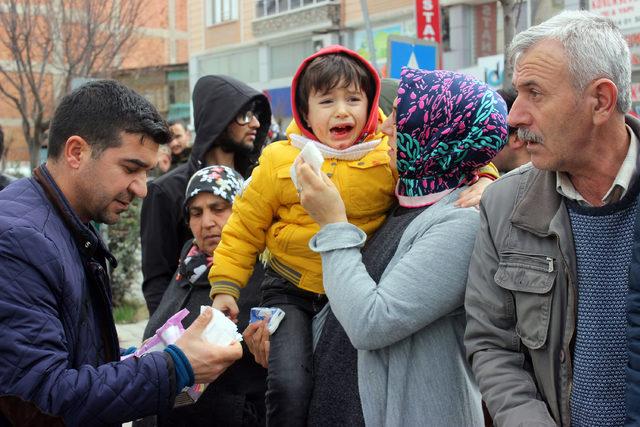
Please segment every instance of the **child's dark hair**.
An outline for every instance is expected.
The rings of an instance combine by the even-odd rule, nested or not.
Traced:
[[[368,68],[354,57],[344,53],[337,53],[320,56],[312,60],[300,74],[296,92],[296,108],[304,118],[308,113],[308,103],[309,97],[312,92],[326,93],[340,85],[345,88],[353,84],[366,93],[370,109],[374,98],[376,89],[373,77]]]

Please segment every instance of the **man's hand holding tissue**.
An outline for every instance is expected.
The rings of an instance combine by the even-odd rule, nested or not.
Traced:
[[[235,342],[227,346],[222,346],[209,343],[201,335],[213,317],[212,309],[207,309],[200,315],[176,342],[175,345],[181,349],[191,364],[195,379],[195,383],[208,383],[212,382],[220,376],[229,366],[242,357],[242,348],[240,342]]]
[[[212,307],[217,309],[224,313],[226,316],[234,322],[237,323],[238,319],[239,309],[236,301],[234,297],[230,295],[224,294],[216,294],[213,299]]]

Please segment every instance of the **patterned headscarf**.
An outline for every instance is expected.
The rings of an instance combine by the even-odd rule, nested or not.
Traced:
[[[443,70],[427,71],[403,68],[398,93],[397,117],[397,166],[399,177],[397,192],[399,196],[416,197],[452,190],[473,180],[477,170],[491,161],[507,141],[507,110],[503,99],[485,84],[469,76]]]
[[[230,167],[219,165],[213,165],[201,169],[194,173],[188,183],[185,195],[185,199],[183,207],[185,211],[185,217],[188,221],[189,216],[188,211],[188,205],[190,200],[198,194],[202,192],[206,192],[211,193],[222,198],[232,204],[235,197],[242,190],[243,182],[242,176],[236,171]]]

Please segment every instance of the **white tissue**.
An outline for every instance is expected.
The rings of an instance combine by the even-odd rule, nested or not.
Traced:
[[[312,142],[308,142],[301,151],[294,161],[291,167],[291,171],[290,175],[295,187],[298,188],[297,177],[295,167],[298,163],[298,159],[303,159],[305,163],[309,164],[313,171],[319,176],[321,172],[321,167],[324,161],[324,158],[321,152]]]
[[[210,343],[223,346],[229,345],[235,341],[242,341],[242,335],[238,332],[237,325],[229,319],[220,311],[212,307],[213,312],[213,317],[202,333],[203,338]],[[201,306],[201,315],[204,311],[204,310],[211,307],[207,306]]]

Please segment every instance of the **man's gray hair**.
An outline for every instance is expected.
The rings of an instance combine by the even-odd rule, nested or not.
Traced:
[[[616,86],[618,91],[617,108],[623,114],[631,109],[631,65],[629,48],[620,31],[611,20],[585,11],[565,11],[538,25],[532,27],[516,35],[509,47],[509,61],[512,65],[516,63],[520,55],[541,41],[551,39],[559,41],[564,47],[570,74],[575,89],[580,93],[593,81],[599,78],[609,78]]]

